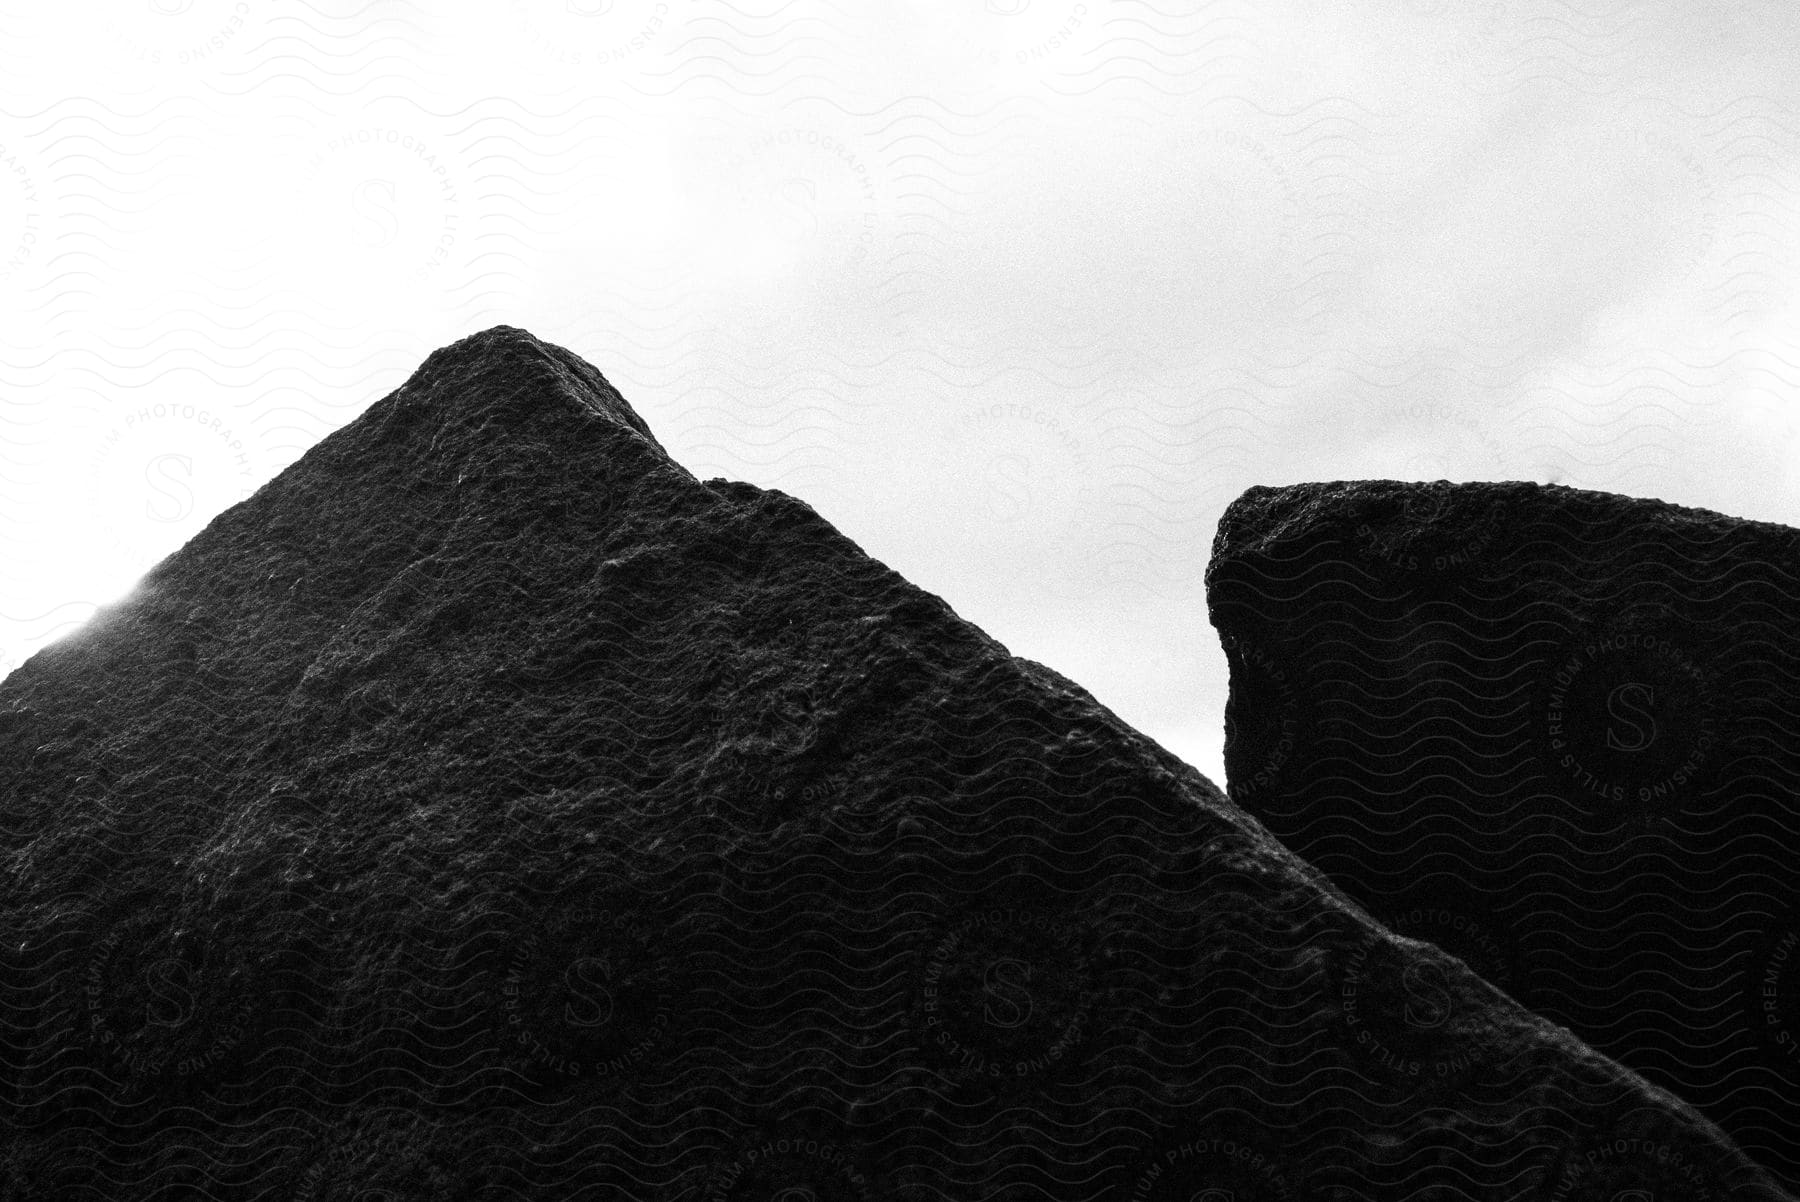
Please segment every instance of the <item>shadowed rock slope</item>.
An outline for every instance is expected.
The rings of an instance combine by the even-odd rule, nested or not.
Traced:
[[[0,897],[0,1193],[7,1197],[469,1198],[796,1199],[1607,1199],[1636,1188],[1666,1199],[1785,1197],[1694,1111],[1514,1003],[1435,947],[1389,934],[1184,765],[1051,670],[1018,658],[859,550],[804,504],[779,492],[687,474],[593,367],[518,330],[500,326],[432,354],[416,374],[157,567],[134,594],[0,684],[0,798],[7,865]]]
[[[1251,489],[1223,515],[1208,575],[1209,604],[1232,667],[1226,770],[1231,796],[1398,933],[1439,943],[1514,997],[1698,1106],[1790,1186],[1800,1179],[1800,632],[1800,531],[1642,499],[1539,484],[1366,481]]]

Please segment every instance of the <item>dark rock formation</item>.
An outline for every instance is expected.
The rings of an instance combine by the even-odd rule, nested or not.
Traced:
[[[1800,1182],[1800,596],[1800,531],[1646,500],[1534,484],[1412,484],[1381,481],[1250,489],[1221,520],[1208,577],[1210,611],[1230,657],[1232,682],[1226,764],[1231,797],[1399,933],[1440,944],[1517,999],[1698,1106],[1780,1177]]]
[[[415,376],[160,564],[134,594],[0,684],[0,783],[6,867],[0,898],[0,1102],[6,1196],[757,1199],[1603,1198],[1654,1185],[1657,1199],[1787,1198],[1691,1108],[1518,1007],[1452,957],[1385,931],[1182,764],[1050,669],[1019,659],[860,551],[793,497],[684,472],[598,372],[569,353],[502,326],[434,353]]]

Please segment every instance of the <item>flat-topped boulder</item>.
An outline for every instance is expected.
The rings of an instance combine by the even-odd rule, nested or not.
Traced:
[[[503,326],[457,342],[151,571],[134,593],[0,682],[0,1122],[0,1195],[37,1198],[1290,1199],[1401,1197],[1605,1199],[1654,1185],[1659,1199],[1788,1198],[1692,1108],[1516,1004],[1458,960],[1382,927],[1196,773],[1051,669],[1020,658],[862,552],[799,499],[683,470],[599,372],[570,353]]]
[[[1521,1002],[1692,1101],[1788,1182],[1800,1181],[1800,680],[1800,530],[1642,499],[1538,484],[1362,481],[1251,488],[1221,518],[1208,575],[1208,604],[1231,665],[1226,772],[1230,797],[1398,933],[1440,944]]]

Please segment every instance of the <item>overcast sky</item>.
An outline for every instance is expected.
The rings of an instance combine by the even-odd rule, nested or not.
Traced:
[[[1553,480],[1800,525],[1800,337],[1795,328],[1800,35],[1792,3],[1452,0],[1195,4],[1166,0],[523,0],[475,3],[147,0],[83,6],[0,1],[0,673],[83,622],[162,557],[406,378],[430,349],[495,323],[518,324],[598,365],[689,470],[785,489],[1015,651],[1055,667],[1220,782],[1225,662],[1205,613],[1202,577],[1219,512],[1250,484],[1366,477]]]

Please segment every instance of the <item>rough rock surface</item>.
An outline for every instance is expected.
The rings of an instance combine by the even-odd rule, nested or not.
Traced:
[[[502,326],[433,353],[414,376],[159,565],[134,594],[0,683],[0,1001],[0,1196],[73,1198],[1190,1199],[1529,1198],[1788,1198],[1692,1109],[1518,1006],[1436,947],[1393,936],[1179,762],[1060,676],[1005,649],[859,550],[804,504],[777,491],[695,478],[675,464],[599,372],[566,351]]]
[[[1548,485],[1369,482],[1250,489],[1222,518],[1208,575],[1209,606],[1232,666],[1226,769],[1231,797],[1399,933],[1439,943],[1520,1001],[1697,1105],[1792,1188],[1800,1178],[1800,682],[1800,531],[1647,500]]]

